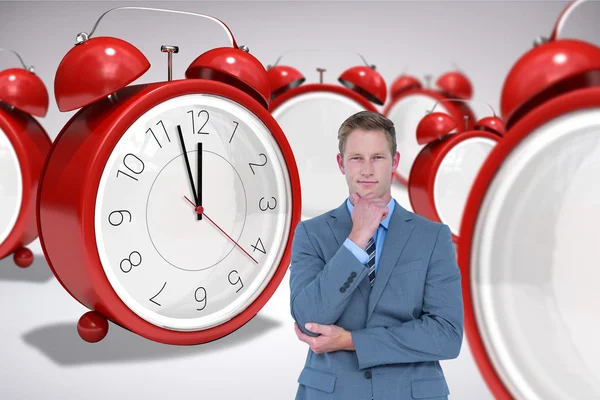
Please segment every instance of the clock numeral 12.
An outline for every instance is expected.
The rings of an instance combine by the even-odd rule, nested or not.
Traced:
[[[203,110],[199,111],[198,115],[198,119],[202,117],[200,116],[204,114],[206,119],[198,131],[196,133],[195,126],[193,110],[189,110],[191,111],[186,112],[191,114],[192,124],[192,130],[193,134],[210,134],[207,132],[202,132],[202,129],[205,127],[209,120],[210,116],[208,112],[209,111]]]

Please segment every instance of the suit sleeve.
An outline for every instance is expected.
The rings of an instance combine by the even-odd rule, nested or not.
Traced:
[[[369,271],[346,246],[342,245],[327,263],[319,255],[309,236],[303,221],[296,226],[292,247],[292,258],[290,269],[291,314],[301,330],[312,337],[319,335],[306,330],[304,325],[309,322],[315,322],[319,324],[334,324],[339,318],[348,304],[352,294]]]
[[[423,310],[421,318],[389,327],[372,327],[351,332],[352,337],[360,369],[389,364],[434,361],[457,358],[462,344],[464,319],[460,271],[457,264],[450,231],[447,225],[443,225],[440,229],[429,264],[425,284]]]

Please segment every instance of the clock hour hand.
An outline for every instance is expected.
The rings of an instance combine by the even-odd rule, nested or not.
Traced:
[[[183,153],[185,163],[188,175],[189,181],[193,195],[197,205],[198,203],[198,197],[194,183],[191,170],[189,161],[182,132],[180,125],[177,125],[177,129],[179,138]]]

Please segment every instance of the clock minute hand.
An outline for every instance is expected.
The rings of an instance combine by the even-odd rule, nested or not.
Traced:
[[[195,202],[198,204],[198,197],[194,183],[191,170],[189,161],[182,133],[181,126],[177,124],[177,129],[180,142],[182,149],[186,167],[191,188]]]
[[[198,142],[197,151],[198,149],[197,162],[198,166],[197,167],[197,197],[196,202],[197,206],[202,206],[202,179],[203,163],[202,165],[203,159],[203,147],[202,142]],[[197,213],[197,220],[202,220],[202,213]]]

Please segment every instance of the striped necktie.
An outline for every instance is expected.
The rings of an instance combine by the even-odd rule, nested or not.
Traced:
[[[371,287],[373,286],[375,277],[375,253],[376,255],[375,247],[375,243],[373,239],[374,238],[371,238],[367,245],[366,251],[369,257],[366,265],[369,269],[369,273],[368,274],[369,280]]]

